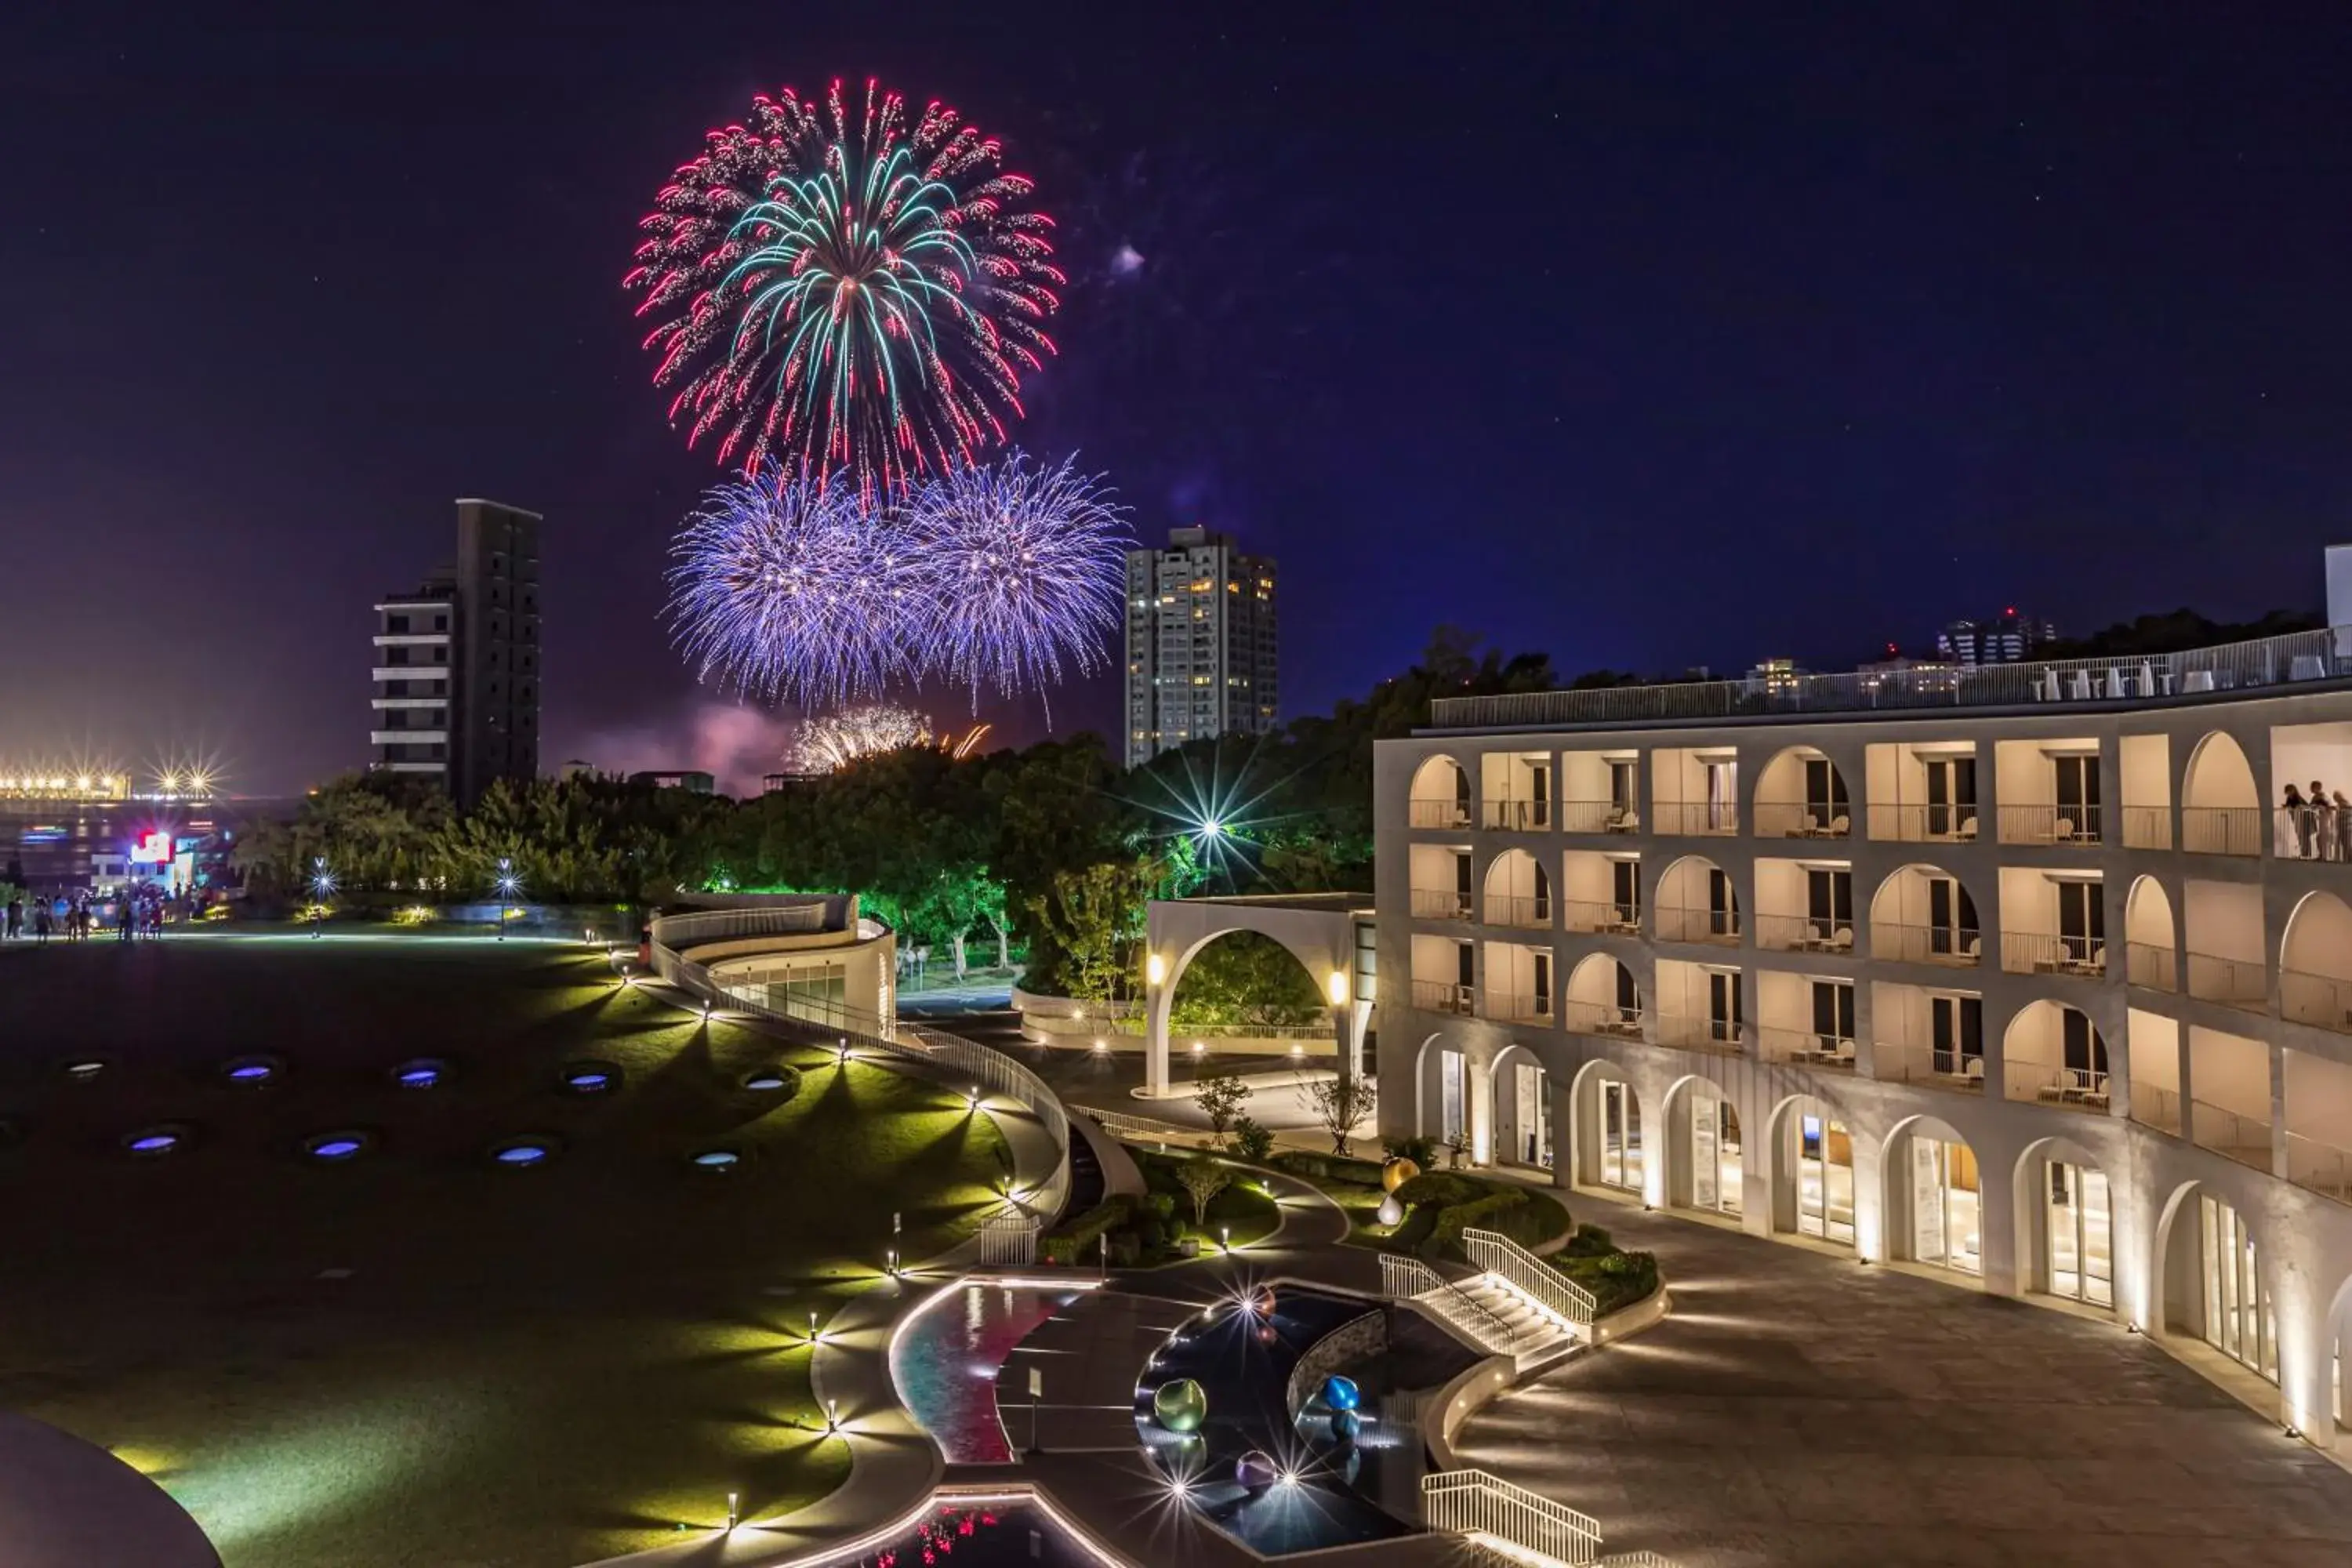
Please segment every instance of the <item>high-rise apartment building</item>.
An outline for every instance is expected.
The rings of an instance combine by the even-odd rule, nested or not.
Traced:
[[[488,500],[460,500],[457,563],[435,573],[412,593],[389,595],[377,605],[371,744],[374,769],[435,778],[463,805],[471,805],[499,778],[530,780],[537,773],[540,663],[538,514]]]
[[[1126,638],[1128,765],[1134,766],[1201,737],[1231,733],[1259,734],[1273,730],[1279,699],[1276,562],[1240,553],[1229,536],[1195,527],[1173,529],[1165,550],[1140,549],[1128,552],[1128,615]]]
[[[1996,617],[1983,621],[1962,619],[1948,624],[1937,637],[1937,650],[1941,659],[1969,668],[2023,661],[2042,646],[2056,640],[2055,624],[2046,618],[2030,616],[2011,606]]]

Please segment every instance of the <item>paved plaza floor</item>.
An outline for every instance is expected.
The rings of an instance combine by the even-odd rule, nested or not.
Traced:
[[[1999,1568],[2322,1568],[2352,1563],[2352,1474],[2282,1433],[2154,1343],[2100,1322],[1584,1197],[1577,1217],[1607,1226],[1622,1246],[1655,1251],[1674,1295],[1674,1315],[1642,1335],[1575,1362],[1488,1407],[1464,1428],[1462,1458],[1596,1516],[1612,1552],[1649,1548],[1688,1568],[1890,1564]]]

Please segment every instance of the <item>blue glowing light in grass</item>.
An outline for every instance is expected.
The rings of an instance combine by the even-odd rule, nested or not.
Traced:
[[[316,1159],[331,1162],[347,1160],[358,1154],[365,1146],[363,1139],[347,1134],[329,1134],[313,1140],[308,1146],[308,1152]]]
[[[88,1081],[102,1072],[106,1064],[102,1061],[95,1059],[84,1059],[67,1063],[63,1069],[68,1077],[77,1081]]]
[[[126,1141],[126,1148],[135,1155],[154,1156],[169,1152],[179,1145],[182,1137],[175,1132],[160,1130],[133,1136]]]
[[[780,1075],[772,1073],[758,1073],[745,1080],[745,1087],[750,1089],[763,1092],[778,1090],[783,1088],[785,1081]]]
[[[226,1076],[233,1081],[242,1083],[256,1083],[267,1080],[272,1074],[273,1069],[264,1064],[247,1064],[230,1068]]]
[[[496,1152],[495,1157],[498,1162],[510,1167],[521,1168],[539,1164],[550,1157],[551,1151],[544,1144],[530,1142],[522,1142],[503,1146]]]
[[[731,1168],[739,1163],[740,1157],[735,1151],[727,1149],[712,1149],[695,1154],[692,1163],[698,1167],[709,1171],[724,1171]]]
[[[436,1067],[421,1065],[402,1068],[396,1076],[396,1081],[404,1088],[421,1089],[433,1087],[439,1081],[440,1069]]]

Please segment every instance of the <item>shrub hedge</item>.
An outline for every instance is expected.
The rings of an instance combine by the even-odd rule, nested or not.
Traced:
[[[1114,1194],[1077,1217],[1065,1220],[1040,1240],[1040,1250],[1045,1261],[1064,1265],[1074,1263],[1085,1250],[1093,1247],[1104,1234],[1124,1227],[1134,1215],[1133,1200],[1127,1196]]]

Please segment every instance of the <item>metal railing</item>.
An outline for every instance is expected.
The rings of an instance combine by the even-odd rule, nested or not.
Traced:
[[[1617,1004],[1570,999],[1563,1000],[1559,1008],[1563,1027],[1575,1032],[1615,1038],[1643,1039],[1646,1011],[1639,1006],[1629,1007]]]
[[[1531,831],[1549,830],[1551,825],[1550,803],[1547,800],[1490,799],[1482,801],[1480,816],[1481,826],[1487,830],[1514,831]]]
[[[1959,1093],[1981,1095],[1986,1082],[1982,1055],[1965,1054],[1954,1048],[1924,1044],[1875,1040],[1874,1047],[1874,1077],[1881,1080],[1903,1082]]]
[[[1485,899],[1484,924],[1528,930],[1550,930],[1552,900],[1547,895],[1490,894]]]
[[[1805,802],[1770,802],[1759,800],[1753,804],[1753,834],[1764,838],[1846,838],[1851,833],[1852,815],[1849,805],[1822,801]]]
[[[2106,973],[2107,954],[2105,938],[2042,932],[2006,931],[2001,934],[2002,970],[2011,973],[2099,976]]]
[[[2102,841],[2103,814],[2100,804],[2058,805],[2005,804],[1998,807],[1999,842],[2011,845],[2097,845]]]
[[[1785,914],[1765,914],[1756,917],[1754,927],[1757,947],[1769,951],[1815,952],[1851,956],[1854,950],[1853,921]]]
[[[2268,814],[2260,806],[2182,806],[2181,811],[2181,847],[2185,852],[2244,857],[2260,857],[2268,827]]]
[[[1501,1279],[1544,1311],[1570,1327],[1589,1332],[1596,1316],[1597,1300],[1589,1292],[1506,1236],[1481,1228],[1465,1226],[1459,1235],[1471,1265]]]
[[[2126,848],[2162,850],[2172,847],[2172,816],[2169,806],[2127,805],[2122,807],[2122,840]]]
[[[1620,903],[1612,900],[1563,900],[1561,903],[1563,925],[1568,931],[1592,934],[1639,935],[1641,929],[1641,916],[1638,905]]]
[[[2281,1013],[2289,1020],[2336,1032],[2352,1034],[2352,979],[2284,968],[2280,972]]]
[[[2269,1121],[2241,1114],[2203,1100],[2189,1100],[2189,1124],[2192,1141],[2196,1145],[2266,1173],[2273,1169],[2273,1144]]]
[[[975,1261],[986,1266],[1031,1265],[1037,1261],[1037,1243],[1043,1227],[1037,1217],[1016,1208],[1007,1208],[984,1219],[974,1237]]]
[[[1409,826],[1415,828],[1467,829],[1473,825],[1469,809],[1459,801],[1442,799],[1414,799],[1409,802]]]
[[[2308,631],[2141,658],[2044,660],[1970,668],[1936,664],[1896,670],[1774,676],[1771,679],[1704,680],[1585,689],[1436,699],[1431,707],[1433,729],[1606,726],[1773,714],[1934,709],[2067,706],[2200,697],[2352,675],[2352,627]]]
[[[1426,1301],[1441,1315],[1460,1313],[1459,1326],[1493,1352],[1515,1355],[1525,1337],[1508,1322],[1417,1258],[1384,1252],[1380,1255],[1384,1296],[1398,1301]]]
[[[2177,955],[2172,946],[2134,942],[2126,943],[2126,975],[2128,984],[2173,993],[2179,990]]]
[[[2178,1091],[2135,1080],[2131,1085],[2129,1098],[2129,1113],[2131,1121],[2176,1136],[2180,1136],[2184,1126],[2181,1098]]]
[[[2279,858],[2341,863],[2352,858],[2352,809],[2315,801],[2296,809],[2283,805],[2273,808],[2273,853]]]
[[[1412,918],[1457,921],[1469,921],[1472,912],[1469,895],[1453,889],[1418,889],[1411,890],[1410,906]]]
[[[1640,813],[1635,805],[1609,800],[1566,800],[1561,803],[1561,829],[1572,833],[1631,833],[1640,830]]]
[[[1661,1013],[1656,1019],[1656,1042],[1661,1045],[1730,1056],[1744,1055],[1748,1031],[1744,1021],[1707,1016]]]
[[[1975,842],[1979,833],[1979,809],[1973,805],[1920,805],[1893,803],[1870,805],[1866,811],[1869,838],[1877,841],[1966,844]]]
[[[1511,1484],[1479,1469],[1464,1469],[1428,1473],[1422,1478],[1423,1517],[1429,1529],[1458,1535],[1490,1537],[1523,1552],[1532,1552],[1573,1568],[1588,1568],[1598,1562],[1601,1540],[1597,1521],[1575,1510]]]
[[[2192,997],[2252,1012],[2266,1013],[2269,1008],[2267,972],[2264,961],[2229,958],[2190,951],[2187,954],[2187,994]]]
[[[1484,1016],[1492,1021],[1541,1025],[1549,1026],[1554,1019],[1553,1000],[1549,994],[1494,992],[1490,989],[1486,999]]]
[[[1182,1125],[1124,1113],[1083,1108],[1075,1113],[1092,1119],[1107,1133],[1117,1140],[1169,1142],[1209,1148],[1222,1148],[1223,1141],[1211,1128]]]
[[[828,907],[836,900],[819,895],[806,903],[753,909],[708,910],[656,917],[652,925],[653,942],[676,952],[715,942],[774,935],[806,934],[839,928],[827,924]]]
[[[1475,1012],[1475,987],[1468,984],[1415,979],[1410,984],[1412,1005],[1416,1009],[1468,1016]]]
[[[1874,920],[1870,927],[1871,958],[1882,961],[1926,963],[1947,967],[1973,968],[1981,964],[1982,934],[1977,928],[1953,925],[1916,924]]]
[[[1853,1037],[1813,1030],[1768,1026],[1757,1027],[1755,1034],[1761,1060],[1852,1070],[1857,1066],[1857,1045]]]
[[[1728,802],[1656,802],[1653,803],[1655,817],[1654,833],[1680,836],[1716,837],[1736,836],[1739,830],[1739,814],[1736,804]]]
[[[2285,1134],[2289,1180],[2295,1184],[2344,1203],[2352,1204],[2352,1151],[2290,1130]]]
[[[1662,905],[1654,909],[1654,928],[1657,940],[1738,946],[1740,939],[1740,918],[1737,908],[1719,910]]]
[[[2106,1111],[2111,1105],[2107,1074],[2021,1058],[2004,1058],[2003,1069],[2005,1099],[2097,1112]]]

